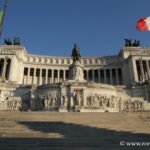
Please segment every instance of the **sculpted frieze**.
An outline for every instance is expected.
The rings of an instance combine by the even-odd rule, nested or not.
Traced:
[[[5,49],[0,49],[0,53],[3,54],[7,54],[5,53],[10,54],[16,54],[16,51],[12,49],[7,49],[9,48]]]
[[[133,49],[127,49],[130,51],[130,55],[146,55],[150,56],[150,49],[142,48],[144,49],[141,48],[139,49],[134,51]]]
[[[146,49],[141,52],[139,52],[139,54],[144,55],[149,55],[150,57],[150,49]]]

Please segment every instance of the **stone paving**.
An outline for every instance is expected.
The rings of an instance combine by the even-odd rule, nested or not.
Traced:
[[[0,150],[49,150],[53,149],[58,150],[104,150],[137,149],[137,150],[144,149],[150,149],[150,112],[138,112],[126,113],[122,112],[118,113],[64,113],[42,112],[16,112],[0,111]],[[137,146],[131,145],[126,145],[132,142],[140,142],[144,145]]]

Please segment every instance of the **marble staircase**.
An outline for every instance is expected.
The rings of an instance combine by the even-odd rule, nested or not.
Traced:
[[[39,112],[18,112],[0,111],[0,149],[5,150],[106,150],[118,150],[135,149],[135,147],[120,146],[120,141],[149,141],[150,137],[150,132],[149,128],[150,124],[150,112],[142,113],[142,114],[133,112],[127,113],[61,113]],[[146,146],[142,149],[149,149]]]

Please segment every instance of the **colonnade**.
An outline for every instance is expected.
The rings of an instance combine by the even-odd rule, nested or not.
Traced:
[[[140,82],[144,82],[150,78],[150,60],[144,60],[141,58],[137,60],[136,61],[137,73],[139,83]]]
[[[57,69],[49,69],[37,68],[33,68],[25,67],[24,69],[23,80],[23,84],[36,84],[40,85],[44,84],[55,83],[61,82],[61,81],[69,79],[69,70]],[[85,69],[84,72],[84,79],[88,80],[89,81],[93,81],[97,83],[103,83],[115,85],[119,85],[123,84],[122,77],[122,72],[121,68],[111,68],[109,69]]]

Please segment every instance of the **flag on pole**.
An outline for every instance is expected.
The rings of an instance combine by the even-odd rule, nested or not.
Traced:
[[[137,23],[136,28],[137,30],[144,31],[150,31],[150,17],[145,17],[147,18],[140,18]]]
[[[3,10],[0,10],[0,38],[2,34],[2,32],[3,26],[5,13],[6,11],[7,4],[7,0],[4,0],[4,6]]]
[[[0,12],[0,37],[2,32],[3,21],[4,19],[3,20],[4,16],[4,11],[2,9]]]

